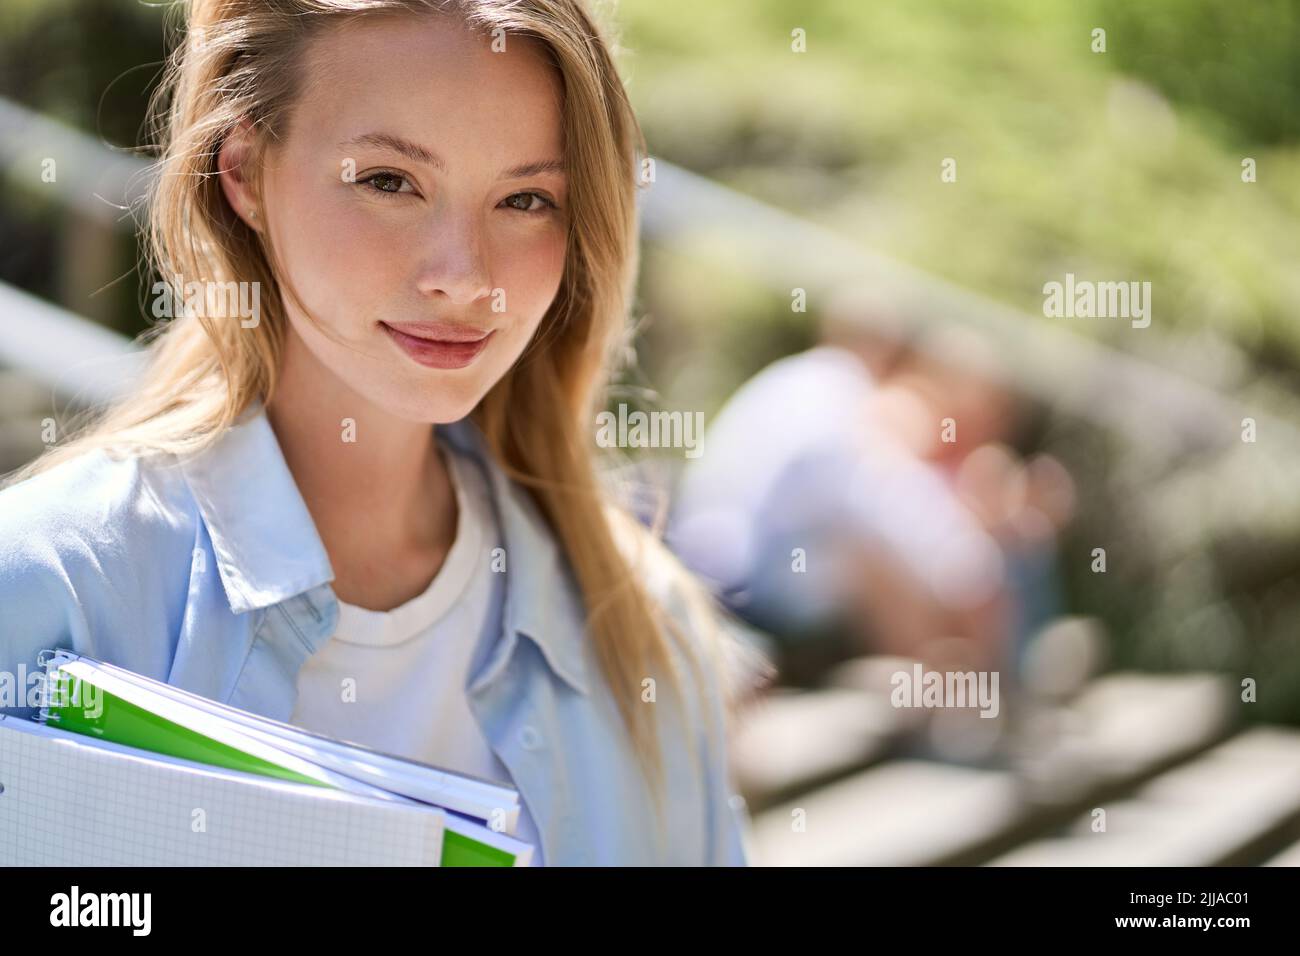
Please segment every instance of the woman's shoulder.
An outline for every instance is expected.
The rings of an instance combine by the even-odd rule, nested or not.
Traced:
[[[178,514],[187,510],[188,498],[181,473],[168,461],[134,455],[113,455],[102,449],[89,449],[0,490],[0,548],[6,553],[21,545],[57,547],[68,541],[108,541],[115,537],[162,527],[173,528]]]
[[[183,607],[193,538],[173,475],[134,458],[115,458],[100,450],[85,451],[0,490],[0,604],[5,618],[0,625],[0,672],[15,675],[36,673],[41,650],[62,647],[106,660],[129,661],[132,653],[153,648],[149,637],[170,637],[179,607]],[[0,710],[29,715],[30,701],[5,700],[0,694]]]
[[[151,578],[156,582],[193,546],[193,510],[180,472],[159,461],[132,456],[114,456],[101,449],[89,449],[0,490],[0,601],[14,626],[35,629],[37,619],[69,614],[68,603],[89,606],[101,599],[133,600]]]

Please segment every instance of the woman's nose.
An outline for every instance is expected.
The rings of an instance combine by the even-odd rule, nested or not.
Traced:
[[[485,251],[485,238],[479,216],[468,210],[446,210],[429,225],[428,240],[424,244],[424,260],[418,280],[419,292],[431,296],[445,296],[448,301],[457,305],[468,305],[492,293],[490,272]]]

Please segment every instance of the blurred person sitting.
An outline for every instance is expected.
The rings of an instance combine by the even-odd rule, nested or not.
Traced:
[[[931,465],[969,512],[998,543],[1008,567],[1010,658],[1017,663],[1028,639],[1056,613],[1060,605],[1055,566],[1056,538],[1074,514],[1075,484],[1064,467],[1055,457],[1040,453],[1024,457],[1012,446],[1033,444],[1023,437],[1027,425],[1025,403],[1004,386],[1005,374],[989,342],[965,329],[943,326],[921,339],[892,365],[889,376],[877,387],[872,413],[873,425],[907,446],[917,459]]]
[[[909,389],[881,390],[909,355],[897,323],[879,311],[872,325],[860,322],[851,305],[839,305],[825,316],[820,346],[773,363],[736,391],[710,426],[705,444],[707,454],[686,464],[666,537],[686,563],[715,586],[722,600],[739,616],[773,636],[778,643],[783,677],[789,683],[813,683],[826,667],[867,650],[924,658],[933,641],[951,637],[962,639],[974,666],[999,666],[1009,614],[1005,562],[997,538],[964,501],[937,465],[923,458],[905,433],[906,411],[926,410],[923,393]]]

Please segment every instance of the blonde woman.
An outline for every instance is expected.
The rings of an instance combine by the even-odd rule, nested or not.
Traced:
[[[152,266],[175,316],[151,329],[149,372],[128,396],[10,481],[0,496],[0,669],[34,668],[39,650],[60,645],[276,719],[516,786],[524,806],[521,832],[543,864],[745,864],[745,811],[727,783],[726,731],[733,701],[729,643],[680,567],[604,497],[592,455],[594,415],[623,332],[637,256],[635,204],[642,138],[601,32],[578,0],[194,0],[154,109],[162,162],[148,217]]]

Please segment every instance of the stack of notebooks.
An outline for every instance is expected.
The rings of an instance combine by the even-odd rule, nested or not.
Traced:
[[[399,758],[232,708],[114,666],[64,651],[46,652],[44,702],[36,721],[0,714],[0,865],[339,865],[528,866],[533,847],[514,836],[520,812],[517,792],[503,784]]]

